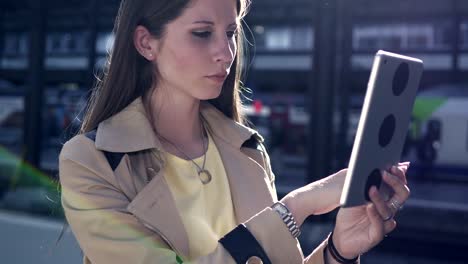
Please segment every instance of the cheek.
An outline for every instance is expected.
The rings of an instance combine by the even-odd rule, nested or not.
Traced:
[[[170,49],[170,56],[172,59],[171,64],[173,64],[171,68],[174,71],[188,73],[193,72],[202,67],[203,52],[195,46],[185,42],[184,44],[176,46]]]

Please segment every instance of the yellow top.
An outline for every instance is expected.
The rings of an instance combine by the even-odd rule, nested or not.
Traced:
[[[212,174],[212,181],[205,185],[201,181],[197,173],[198,169],[192,161],[186,160],[166,152],[166,156],[167,162],[165,168],[165,177],[175,201],[188,235],[190,251],[189,261],[208,254],[214,251],[217,245],[219,239],[236,227],[236,221],[228,179],[218,150],[211,137],[208,132],[208,145],[205,168]],[[201,168],[203,164],[203,156],[193,159]]]

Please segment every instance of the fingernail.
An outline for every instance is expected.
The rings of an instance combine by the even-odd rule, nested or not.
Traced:
[[[407,161],[400,164],[405,165],[408,167],[410,166],[411,162],[409,161]]]
[[[390,178],[390,174],[388,172],[384,172],[386,173],[383,173],[383,177],[386,179],[389,179]]]

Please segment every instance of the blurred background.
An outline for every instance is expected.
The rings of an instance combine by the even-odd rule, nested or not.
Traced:
[[[398,228],[373,250],[362,257],[362,263],[468,263],[468,95],[468,1],[464,0],[253,0],[252,8],[246,20],[251,32],[249,39],[256,47],[250,47],[250,63],[245,84],[253,91],[245,102],[248,117],[265,138],[281,197],[296,188],[347,167],[375,52],[380,49],[416,57],[424,60],[425,68],[407,137],[402,159],[412,161],[408,177],[412,192],[411,197],[397,217]],[[64,220],[57,183],[58,154],[63,144],[78,128],[95,74],[101,71],[108,51],[113,45],[113,22],[120,0],[0,0],[0,252],[4,263],[81,263],[81,252]],[[333,228],[335,211],[327,215],[307,219],[300,238],[304,253],[308,254]]]

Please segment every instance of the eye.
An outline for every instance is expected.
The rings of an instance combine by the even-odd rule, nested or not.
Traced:
[[[208,38],[211,34],[211,32],[209,31],[204,31],[200,32],[192,32],[193,35],[200,38]]]

